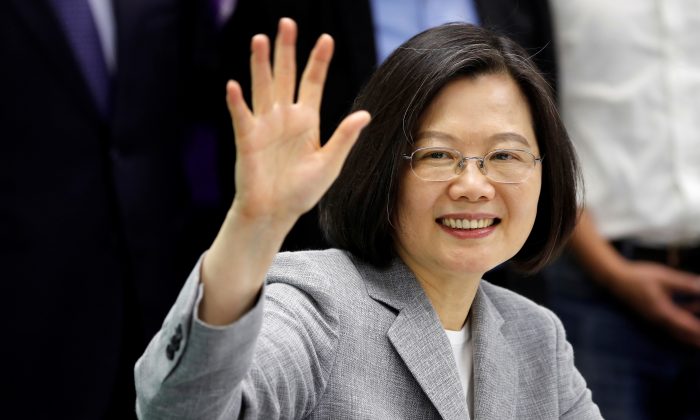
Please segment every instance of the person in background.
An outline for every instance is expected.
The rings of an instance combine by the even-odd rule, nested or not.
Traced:
[[[2,411],[5,418],[57,419],[134,419],[133,364],[159,326],[202,246],[215,235],[193,216],[210,204],[212,184],[201,178],[208,163],[188,160],[196,150],[206,157],[208,139],[193,133],[205,125],[215,102],[210,93],[224,102],[219,87],[212,92],[206,83],[215,83],[211,67],[216,52],[210,50],[216,24],[208,2],[184,0],[11,0],[0,2],[0,217],[0,265],[3,271],[2,358],[4,362]],[[191,194],[192,181],[198,181],[197,196]]]
[[[418,34],[399,47],[376,71],[325,146],[321,146],[319,108],[334,41],[328,34],[320,36],[296,89],[296,25],[291,19],[281,19],[271,66],[269,38],[261,34],[251,41],[252,109],[247,105],[238,82],[227,84],[228,102],[236,133],[236,195],[218,236],[196,266],[160,330],[136,365],[137,411],[142,419],[257,419],[298,418],[505,419],[526,418],[601,419],[574,361],[559,320],[549,311],[516,294],[481,280],[483,273],[511,258],[528,271],[540,268],[563,246],[575,224],[578,171],[573,148],[559,119],[551,89],[522,48],[508,38],[470,24],[447,24]],[[322,227],[336,249],[276,254],[295,222],[327,192],[320,205]]]
[[[589,385],[604,417],[612,420],[679,419],[700,419],[700,192],[700,43],[700,10],[694,2],[653,0],[608,2],[576,0],[552,0],[552,6],[559,67],[559,92],[562,116],[581,159],[586,186],[585,207],[571,243],[571,252],[546,271],[550,307],[562,318],[576,355],[576,363]]]
[[[222,64],[221,85],[231,78],[242,84],[244,94],[249,101],[250,77],[248,65],[249,39],[258,32],[273,37],[277,29],[277,21],[284,16],[292,17],[300,26],[297,60],[298,68],[303,66],[302,57],[307,57],[321,34],[327,33],[334,37],[338,49],[331,66],[321,107],[321,138],[326,139],[331,135],[338,123],[351,107],[354,99],[378,65],[399,45],[420,31],[446,22],[459,21],[481,25],[509,36],[526,49],[553,85],[556,79],[548,0],[427,0],[296,0],[292,2],[269,2],[257,0],[238,0],[232,17],[222,28],[220,51]],[[235,192],[232,164],[236,153],[227,110],[222,106],[219,112],[219,149],[218,158],[219,176],[225,203],[230,203]],[[302,216],[285,240],[282,250],[323,249],[328,245],[321,232],[318,223],[318,210],[315,206],[310,212]]]

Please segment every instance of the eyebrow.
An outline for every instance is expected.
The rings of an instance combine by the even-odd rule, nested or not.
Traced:
[[[528,147],[532,147],[530,143],[524,136],[514,132],[505,132],[501,133],[497,133],[485,139],[491,144],[508,141],[513,141]],[[445,140],[453,144],[459,143],[463,142],[460,139],[448,133],[437,131],[429,130],[427,131],[419,132],[416,137],[416,142],[426,138],[431,138]]]

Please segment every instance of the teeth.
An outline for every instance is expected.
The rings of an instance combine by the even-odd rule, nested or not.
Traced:
[[[460,229],[475,229],[488,227],[494,224],[494,219],[482,219],[476,220],[462,219],[442,218],[442,224],[448,227]]]

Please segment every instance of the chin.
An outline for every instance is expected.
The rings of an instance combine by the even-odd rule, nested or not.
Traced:
[[[514,256],[516,252],[502,252],[484,250],[480,252],[473,250],[463,250],[454,254],[443,260],[443,267],[455,273],[469,273],[482,275],[508,260]]]
[[[499,262],[493,262],[489,261],[489,258],[482,258],[476,257],[472,256],[456,258],[445,261],[443,267],[448,270],[455,273],[473,274],[477,274],[481,276],[488,271],[500,264]]]

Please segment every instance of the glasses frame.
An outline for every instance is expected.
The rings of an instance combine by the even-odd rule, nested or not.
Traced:
[[[495,180],[489,176],[485,162],[488,157],[496,153],[503,152],[522,152],[530,155],[533,159],[533,170],[538,163],[542,163],[544,156],[537,157],[529,151],[524,149],[511,148],[507,149],[493,149],[483,156],[466,156],[456,149],[445,147],[436,147],[432,146],[419,148],[415,150],[410,154],[405,154],[401,157],[408,161],[411,168],[411,172],[420,179],[427,182],[443,182],[452,180],[461,175],[470,160],[475,160],[477,163],[477,167],[483,175],[493,182],[504,184],[516,184],[525,182],[533,172],[532,169],[529,174],[522,180],[513,182],[501,181]],[[417,153],[427,150],[445,150],[453,152],[459,157],[454,166],[454,173],[451,177],[444,180],[436,180],[424,179],[417,174],[413,166],[413,156]]]

